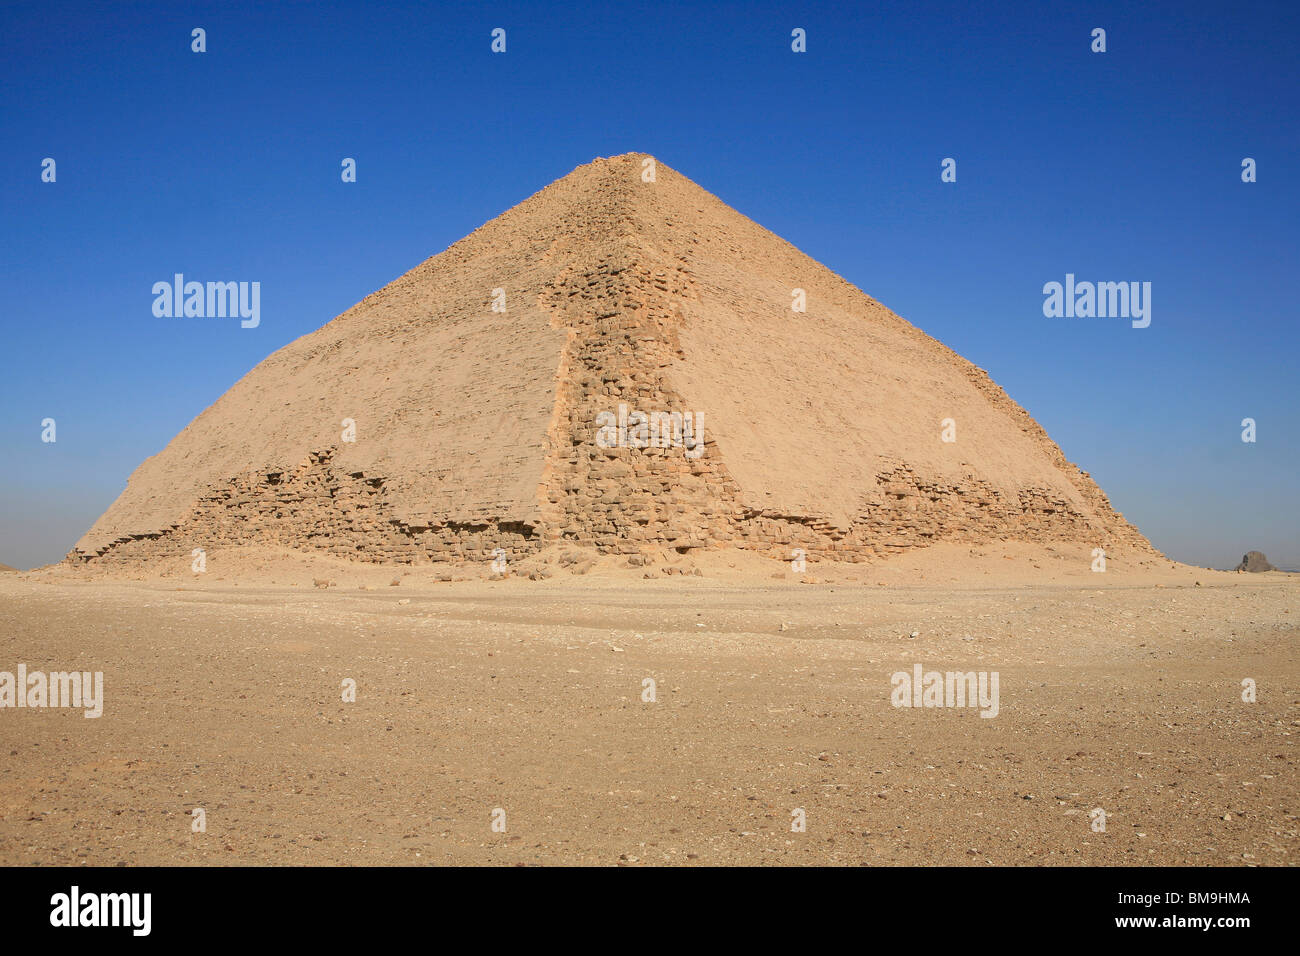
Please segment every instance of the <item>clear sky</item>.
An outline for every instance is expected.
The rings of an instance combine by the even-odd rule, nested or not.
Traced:
[[[599,157],[640,150],[657,156],[983,368],[1031,413],[1157,547],[1179,560],[1224,567],[1257,548],[1281,566],[1300,569],[1300,431],[1296,374],[1300,199],[1300,4],[1286,3],[650,3],[3,4],[0,8],[0,466],[0,562],[25,567],[60,559],[123,488],[129,474],[258,362],[578,165]],[[154,317],[151,287],[174,275],[261,282],[261,322]],[[1124,318],[1045,318],[1043,286],[1070,273],[1082,280],[1151,282],[1151,326],[1137,330]],[[357,159],[357,183],[340,182],[342,158]],[[957,182],[940,182],[942,159],[956,159]],[[493,28],[506,29],[506,53],[490,51]],[[807,53],[791,51],[793,28],[806,29]],[[194,27],[206,29],[206,53],[190,51]],[[1243,158],[1257,161],[1257,182],[1242,182]],[[1256,420],[1257,441],[1242,442],[1242,419]],[[42,182],[43,158],[56,160],[56,182]],[[1106,53],[1091,52],[1096,27],[1106,29]],[[56,442],[41,441],[44,418],[56,420]]]

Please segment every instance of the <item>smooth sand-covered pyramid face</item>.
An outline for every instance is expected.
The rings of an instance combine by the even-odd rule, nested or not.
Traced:
[[[126,561],[239,544],[275,544],[381,561],[490,559],[498,547],[515,557],[563,541],[626,554],[665,548],[742,547],[789,559],[792,549],[852,561],[944,540],[1059,540],[1150,550],[1144,538],[1111,508],[1103,493],[987,375],[806,256],[661,163],[647,182],[641,153],[583,165],[313,332],[268,357],[133,474],[126,490],[76,546],[72,559]],[[636,413],[658,416],[647,448]],[[806,312],[791,309],[796,288],[806,296]],[[355,422],[355,441],[344,438],[344,419]]]

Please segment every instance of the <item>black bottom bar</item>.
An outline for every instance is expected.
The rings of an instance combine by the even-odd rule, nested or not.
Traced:
[[[464,933],[497,943],[512,930],[530,935],[533,943],[578,938],[636,946],[722,934],[733,942],[787,928],[824,943],[848,930],[857,938],[885,939],[877,933],[901,929],[916,945],[982,946],[1027,932],[1044,933],[1039,942],[1129,938],[1142,943],[1202,939],[1229,946],[1261,930],[1282,933],[1290,920],[1282,908],[1291,897],[1295,875],[1286,869],[786,869],[777,871],[697,869],[674,873],[561,869],[548,872],[398,868],[196,869],[139,868],[15,869],[0,870],[6,943],[29,937],[54,943],[75,933],[79,940],[243,942],[248,940],[366,944],[436,932],[448,943]]]

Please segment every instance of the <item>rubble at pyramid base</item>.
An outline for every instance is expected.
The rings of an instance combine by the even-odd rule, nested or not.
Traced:
[[[336,470],[329,450],[310,455],[295,471],[234,477],[226,487],[208,494],[175,526],[114,541],[95,553],[72,552],[66,560],[73,565],[133,565],[165,557],[188,563],[193,550],[266,544],[378,564],[463,563],[521,560],[553,544],[578,545],[602,554],[649,554],[669,548],[683,554],[699,549],[738,548],[782,560],[805,555],[813,560],[861,562],[947,541],[976,543],[1008,538],[1038,542],[1076,541],[1108,550],[1122,545],[1147,550],[1139,535],[1122,541],[1046,491],[1025,490],[1014,502],[974,476],[956,485],[925,479],[903,463],[879,477],[884,499],[858,516],[848,528],[838,527],[824,515],[788,515],[741,507],[710,515],[708,505],[694,504],[712,524],[684,532],[679,517],[686,505],[647,487],[624,484],[576,513],[590,516],[584,523],[554,528],[496,516],[412,524],[395,517],[386,497],[384,478]]]

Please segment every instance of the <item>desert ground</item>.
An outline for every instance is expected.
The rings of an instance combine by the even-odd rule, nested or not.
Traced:
[[[805,574],[748,553],[666,554],[645,568],[544,558],[550,577],[463,567],[447,582],[435,567],[385,567],[278,552],[212,552],[205,573],[157,566],[128,581],[63,567],[0,576],[0,670],[104,672],[103,717],[87,719],[78,709],[0,709],[0,863],[54,865],[438,864],[785,865],[1293,865],[1297,862],[1298,574],[1216,572],[1155,560],[1112,563],[1094,573],[1084,546],[946,545],[872,564],[810,564]],[[892,707],[891,674],[924,669],[999,672],[999,714],[989,720],[972,708]],[[1242,701],[1245,678],[1257,682],[1257,701]],[[193,832],[193,809],[205,810],[206,832]],[[342,700],[344,679],[356,681],[356,702]],[[800,808],[807,830],[791,830]],[[656,700],[642,700],[650,677]]]

